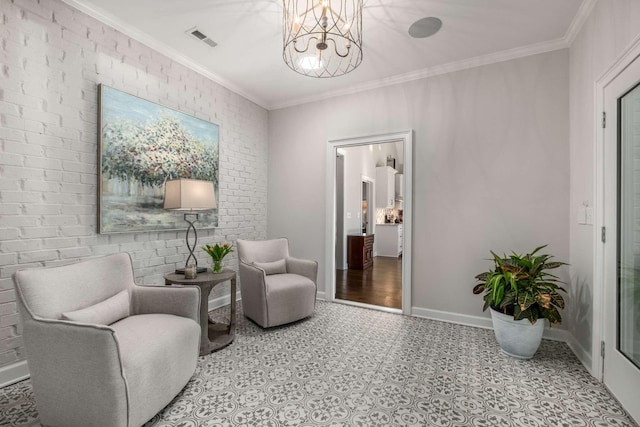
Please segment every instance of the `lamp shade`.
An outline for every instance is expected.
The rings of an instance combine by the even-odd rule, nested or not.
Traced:
[[[166,181],[164,195],[164,209],[196,211],[211,210],[217,208],[213,182],[190,179],[178,179]]]

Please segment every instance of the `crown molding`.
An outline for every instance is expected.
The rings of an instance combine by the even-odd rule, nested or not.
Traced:
[[[576,37],[580,31],[590,15],[598,0],[583,0],[583,1],[569,27],[565,34],[564,39],[568,46],[572,45]]]
[[[178,63],[215,82],[256,104],[261,107],[267,109],[267,103],[258,97],[246,92],[236,85],[226,80],[193,61],[174,49],[101,9],[88,6],[76,0],[61,0],[66,4],[107,25],[113,28],[173,60]]]
[[[502,62],[557,50],[569,48],[564,38],[511,49],[441,65],[368,82],[345,89],[326,92],[320,95],[294,99],[279,103],[268,105],[269,111],[328,99],[399,84],[478,67]]]

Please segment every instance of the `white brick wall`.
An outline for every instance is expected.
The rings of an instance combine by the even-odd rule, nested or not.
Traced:
[[[21,268],[61,265],[92,257],[124,251],[132,255],[137,281],[142,284],[163,283],[162,276],[186,260],[185,231],[172,231],[97,235],[97,85],[101,83],[220,125],[219,227],[214,230],[198,230],[199,244],[235,240],[239,238],[266,238],[267,168],[267,111],[238,95],[57,0],[1,0],[0,8],[0,367],[24,359],[20,324],[11,277],[12,273]],[[198,262],[203,265],[211,263],[203,251],[197,250]],[[236,253],[227,257],[227,266],[237,268]]]

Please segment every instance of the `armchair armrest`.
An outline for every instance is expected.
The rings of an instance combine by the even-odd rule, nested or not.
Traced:
[[[239,265],[240,287],[241,292],[243,309],[246,315],[248,314],[260,323],[260,320],[267,325],[266,310],[261,309],[266,306],[266,296],[265,271],[261,268],[240,261]],[[255,319],[256,316],[260,319]]]
[[[93,419],[105,420],[106,425],[127,425],[127,387],[122,371],[119,347],[114,330],[107,326],[23,316],[25,332],[24,337],[28,353],[28,363],[34,388],[46,398],[39,402],[39,412],[45,416],[40,420],[46,425],[61,425],[73,420],[75,425],[91,425]],[[91,416],[97,418],[85,419],[87,413],[86,408],[91,408]],[[73,408],[77,409],[70,415],[68,411]]]
[[[170,286],[144,286],[136,285],[132,287],[132,303],[133,314],[152,314],[156,313],[171,314],[192,319],[199,324],[200,312],[200,291],[199,287],[174,285]]]
[[[258,289],[255,287],[258,286],[263,289],[264,287],[264,278],[266,274],[264,269],[255,265],[246,263],[240,260],[239,267],[239,271],[242,287],[246,283],[246,288]]]
[[[287,257],[286,260],[286,268],[288,273],[298,274],[308,278],[316,284],[317,276],[318,265],[317,261]]]

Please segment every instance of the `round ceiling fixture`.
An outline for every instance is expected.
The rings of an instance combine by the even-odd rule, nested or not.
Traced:
[[[427,17],[418,20],[411,25],[408,31],[409,35],[414,38],[425,38],[433,35],[439,31],[442,26],[442,22],[439,18],[433,17]]]

